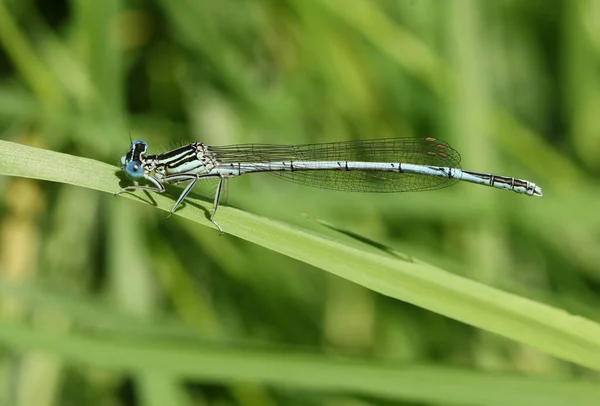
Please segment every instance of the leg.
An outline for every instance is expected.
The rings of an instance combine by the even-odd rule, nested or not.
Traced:
[[[221,201],[225,204],[227,203],[228,197],[228,187],[229,183],[228,182],[229,178],[225,178],[225,181],[223,185],[221,194],[220,199],[220,203]]]
[[[163,181],[171,183],[179,183],[189,181],[191,182],[186,186],[171,210],[169,216],[172,215],[187,196],[193,188],[195,184],[200,178],[200,177],[196,175],[182,174],[177,174],[173,175],[170,175],[163,178]]]
[[[191,181],[185,188],[181,194],[173,207],[170,212],[170,214],[174,214],[174,213],[179,205],[180,205],[190,192],[199,178],[195,177],[191,179]]]
[[[164,193],[165,189],[164,185],[160,181],[153,177],[145,174],[143,177],[155,185],[154,187],[150,186],[134,185],[125,187],[118,191],[114,193],[115,196],[122,193],[126,191],[141,190],[147,190],[159,193]]]
[[[220,231],[220,235],[224,233],[222,229],[219,225],[214,219],[218,206],[222,191],[227,189],[227,178],[221,177],[218,184],[215,194],[213,209],[211,213],[210,220],[218,229]]]
[[[171,214],[173,214],[177,208],[190,192],[194,186],[197,181],[202,179],[212,178],[216,176],[193,176],[187,175],[187,177],[184,175],[175,175],[164,180],[172,181],[180,181],[191,180],[191,182],[189,183],[181,194],[171,211]],[[221,194],[223,189],[226,189],[227,182],[227,178],[219,177],[219,182],[216,190],[214,202],[213,209],[211,213],[210,220],[217,228],[221,234],[225,233],[220,226],[214,219],[215,214],[218,206]]]

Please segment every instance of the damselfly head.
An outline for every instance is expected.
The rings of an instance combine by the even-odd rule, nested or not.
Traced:
[[[132,179],[138,179],[143,177],[143,164],[144,156],[148,148],[147,142],[140,140],[136,140],[132,141],[130,149],[125,156],[121,157],[121,167],[125,172],[128,177]]]

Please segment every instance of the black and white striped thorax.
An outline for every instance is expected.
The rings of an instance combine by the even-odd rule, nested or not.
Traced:
[[[211,172],[217,165],[216,161],[206,146],[202,143],[194,143],[178,148],[163,154],[152,155],[148,155],[143,161],[145,172],[149,174],[154,172],[154,176],[159,180],[169,176],[180,174],[189,174],[202,175]]]

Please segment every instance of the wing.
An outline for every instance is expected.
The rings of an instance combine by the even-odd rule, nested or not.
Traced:
[[[413,164],[427,166],[460,168],[460,154],[446,143],[431,137],[425,138],[396,138],[296,145],[243,144],[208,148],[219,163],[226,165],[241,163],[246,164],[276,162],[339,162],[348,161]],[[281,170],[268,172],[286,180],[321,188],[346,191],[383,193],[388,192],[422,191],[439,189],[455,184],[459,179],[388,171],[302,170],[298,171]]]

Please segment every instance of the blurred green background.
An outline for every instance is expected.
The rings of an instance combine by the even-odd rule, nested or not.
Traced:
[[[436,192],[386,195],[352,194],[303,187],[263,174],[231,180],[227,205],[328,234],[315,218],[466,277],[600,322],[600,190],[594,176],[600,172],[600,1],[272,0],[243,1],[143,0],[1,0],[0,5],[0,138],[118,165],[132,138],[146,140],[154,154],[195,140],[216,145],[252,142],[285,144],[428,135],[446,140],[463,154],[462,168],[527,179],[543,187],[545,197],[540,200],[467,183]],[[463,397],[480,391],[483,399],[518,393],[520,379],[533,376],[557,384],[583,379],[598,382],[600,375],[525,346],[379,294],[253,244],[165,213],[145,204],[85,189],[19,178],[1,177],[0,230],[0,321],[15,331],[15,343],[0,346],[0,400],[9,405],[262,405],[471,404]],[[367,383],[373,364],[426,369],[441,380],[460,375],[473,385],[457,385],[442,399],[422,395],[390,396],[385,390],[366,392],[331,382],[327,356],[348,358],[366,370],[354,379]],[[189,348],[202,351],[213,361],[191,366],[208,372],[186,374],[180,370]],[[247,379],[257,362],[269,365],[270,378]],[[478,379],[499,383],[496,393],[486,393]],[[210,196],[215,185],[209,182],[197,189]],[[323,385],[294,384],[309,376]],[[514,386],[502,386],[508,376]]]

